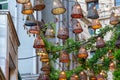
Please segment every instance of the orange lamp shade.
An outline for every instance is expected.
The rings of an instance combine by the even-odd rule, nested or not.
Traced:
[[[84,47],[82,47],[79,49],[78,58],[87,58],[88,57],[88,53]]]
[[[22,5],[22,14],[32,14],[34,11],[32,7],[32,6],[31,2],[29,2]]]
[[[102,27],[98,19],[94,19],[93,21],[92,19],[92,27],[94,30],[98,29]]]

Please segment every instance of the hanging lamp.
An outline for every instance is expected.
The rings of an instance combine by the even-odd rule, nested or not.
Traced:
[[[108,53],[108,58],[112,60],[114,57],[113,53],[112,55],[112,50],[109,50]]]
[[[115,25],[119,23],[118,16],[113,12],[112,11],[110,18],[110,23],[111,25]]]
[[[79,75],[80,76],[80,80],[87,80],[87,74],[83,71],[81,71]]]
[[[45,46],[44,42],[40,36],[38,34],[36,38],[35,37],[33,48],[44,48]]]
[[[30,0],[16,0],[16,2],[20,4],[24,4],[30,2]]]
[[[70,80],[79,80],[78,77],[78,75],[74,74],[70,77]]]
[[[37,24],[37,22],[36,22],[33,14],[29,14],[31,15],[27,15],[25,23],[25,26],[36,26]]]
[[[97,29],[101,28],[102,26],[99,21],[98,19],[93,19],[92,22],[92,29],[96,30]]]
[[[103,39],[101,38],[103,37],[98,37],[96,43],[96,47],[99,48],[103,48],[105,45],[105,43]]]
[[[67,80],[67,77],[65,71],[61,71],[59,75],[59,80]]]
[[[73,20],[72,24],[73,22],[73,33],[77,34],[83,32],[83,30],[81,26],[79,21],[75,19],[76,20]]]
[[[115,69],[115,63],[114,62],[110,62],[109,66],[109,70],[114,71]]]
[[[29,30],[29,33],[34,34],[39,34],[40,33],[40,29],[38,25],[34,26],[31,26]]]
[[[67,53],[68,52],[64,50],[60,52],[60,60],[59,58],[60,62],[65,63],[71,62],[70,61],[69,54]]]
[[[119,48],[120,48],[120,36],[119,36],[115,44],[116,47]]]
[[[31,14],[35,11],[33,10],[31,2],[29,2],[22,5],[22,14],[27,14],[25,15]]]
[[[88,9],[88,13],[87,18],[94,19],[98,19],[99,17],[97,10],[94,4],[91,4],[90,8]]]
[[[49,58],[48,53],[45,53],[40,56],[40,61],[43,62],[49,62]]]
[[[83,18],[83,15],[81,7],[79,3],[77,2],[75,2],[75,4],[72,8],[72,12],[71,17],[74,18]]]
[[[44,0],[34,0],[34,5],[33,9],[37,11],[40,11],[44,9],[45,7]]]
[[[53,8],[51,12],[53,13],[51,14],[57,15],[65,13],[66,10],[64,6],[61,1],[62,0],[53,0]]]
[[[37,48],[35,49],[36,51],[36,55],[40,56],[46,54],[46,52],[45,48]]]
[[[84,47],[82,46],[79,50],[78,57],[81,58],[87,58],[88,57],[88,53]]]
[[[68,27],[67,27],[64,25],[63,24],[60,28],[59,26],[58,33],[57,37],[60,39],[61,39],[65,40],[69,38],[69,32]]]
[[[46,37],[49,38],[54,38],[55,37],[55,33],[53,28],[50,26],[49,26],[46,31],[45,34]]]
[[[47,71],[50,71],[50,64],[48,62],[46,63],[42,66],[41,71],[45,71],[43,72]]]

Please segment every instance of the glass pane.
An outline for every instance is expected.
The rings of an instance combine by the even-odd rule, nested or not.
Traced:
[[[120,6],[120,0],[116,0],[115,4],[116,6]]]
[[[6,0],[0,0],[0,2],[4,1],[8,1]]]
[[[2,9],[8,9],[8,3],[4,3],[3,5],[2,3]]]

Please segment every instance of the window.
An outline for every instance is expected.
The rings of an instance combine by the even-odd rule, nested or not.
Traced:
[[[87,2],[87,11],[91,6],[92,5],[96,4],[95,5],[97,10],[99,8],[98,1],[90,1],[92,2]]]
[[[0,9],[5,10],[9,9],[8,8],[8,0],[0,0]]]
[[[115,0],[115,6],[120,6],[120,0]]]

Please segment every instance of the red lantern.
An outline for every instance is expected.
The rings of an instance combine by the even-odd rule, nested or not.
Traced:
[[[34,41],[34,43],[33,47],[36,48],[44,48],[45,46],[45,45],[41,37],[39,36],[38,35]]]
[[[75,20],[73,22],[73,32],[77,34],[83,32],[83,30],[81,26],[79,21]]]
[[[85,48],[83,47],[82,46],[79,50],[78,57],[81,58],[87,58],[88,56],[88,54]]]
[[[60,62],[66,63],[70,62],[69,54],[64,50],[60,52]]]
[[[75,2],[75,4],[72,8],[72,12],[71,17],[74,18],[83,18],[83,15],[81,7],[79,3],[77,2]]]

